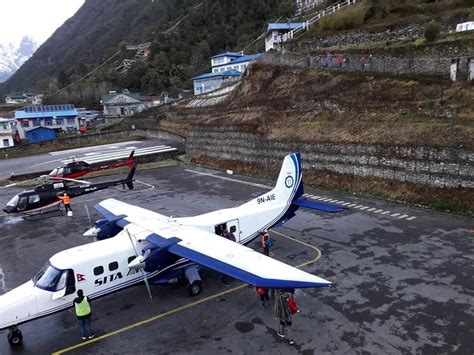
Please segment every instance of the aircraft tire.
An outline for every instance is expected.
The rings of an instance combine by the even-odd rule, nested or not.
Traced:
[[[197,296],[201,293],[202,289],[202,284],[200,280],[196,280],[194,281],[188,285],[188,291],[189,295],[193,297]]]
[[[14,329],[9,332],[7,337],[9,344],[13,346],[17,346],[21,344],[23,339],[23,337],[21,331],[18,329]]]

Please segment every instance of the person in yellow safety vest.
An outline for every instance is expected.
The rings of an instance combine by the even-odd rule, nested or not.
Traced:
[[[77,296],[74,300],[74,303],[76,315],[79,321],[80,326],[81,330],[81,335],[83,340],[92,338],[96,335],[91,331],[91,313],[90,300],[88,296],[84,296],[82,288],[77,291]]]
[[[72,210],[70,206],[71,200],[69,196],[68,196],[66,192],[64,192],[63,196],[58,196],[59,199],[62,200],[63,203],[65,207],[66,212],[68,211],[72,212]]]

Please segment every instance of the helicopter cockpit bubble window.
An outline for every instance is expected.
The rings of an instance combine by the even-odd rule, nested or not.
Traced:
[[[58,168],[54,168],[49,174],[50,176],[54,176],[58,175],[59,168],[58,170]]]
[[[33,278],[33,282],[35,286],[39,288],[47,291],[51,291],[55,292],[63,289],[66,285],[68,270],[60,270],[51,265],[48,261],[43,267]]]
[[[19,199],[19,196],[17,195],[13,197],[7,204],[7,206],[16,207]]]

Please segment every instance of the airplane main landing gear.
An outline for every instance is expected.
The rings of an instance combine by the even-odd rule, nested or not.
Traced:
[[[16,326],[12,326],[14,327],[11,327],[7,337],[9,344],[13,346],[17,346],[21,344],[23,339],[22,333]]]
[[[193,265],[189,267],[184,271],[185,278],[187,279],[188,283],[188,292],[192,297],[196,296],[200,294],[202,290],[202,284],[200,276],[196,265]]]

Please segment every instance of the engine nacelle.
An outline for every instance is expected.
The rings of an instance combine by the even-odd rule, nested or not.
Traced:
[[[121,227],[117,226],[116,221],[110,221],[106,219],[100,219],[95,222],[95,226],[88,230],[83,235],[87,237],[94,237],[98,240],[102,240],[106,239],[111,238],[117,235],[122,229]]]

